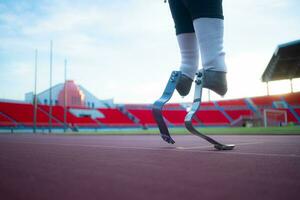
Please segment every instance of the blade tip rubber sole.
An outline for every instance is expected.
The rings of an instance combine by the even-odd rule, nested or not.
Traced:
[[[235,146],[234,144],[230,144],[228,145],[216,145],[214,146],[216,149],[221,151],[222,150],[233,150]]]
[[[169,136],[163,135],[161,136],[163,140],[170,144],[175,144],[175,141]]]

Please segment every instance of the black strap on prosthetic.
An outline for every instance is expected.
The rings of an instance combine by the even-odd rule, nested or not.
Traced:
[[[162,112],[163,108],[164,105],[169,101],[173,94],[181,74],[181,72],[179,71],[173,71],[170,77],[166,87],[164,91],[162,96],[155,102],[152,109],[154,117],[154,118],[156,121],[160,131],[160,134],[163,140],[167,142],[167,143],[174,144],[175,142],[171,137],[167,126],[164,120]]]
[[[221,150],[231,150],[236,146],[234,145],[228,145],[220,143],[213,139],[201,133],[193,126],[192,121],[193,118],[200,107],[202,94],[203,80],[203,72],[201,71],[200,70],[197,74],[195,82],[196,83],[195,88],[194,101],[192,105],[191,109],[185,118],[185,125],[188,130],[193,134],[202,138],[206,140],[210,143],[213,144],[216,149]]]

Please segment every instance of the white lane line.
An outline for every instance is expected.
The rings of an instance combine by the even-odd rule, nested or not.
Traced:
[[[89,145],[82,144],[78,144],[56,143],[45,143],[25,142],[10,142],[8,143],[15,144],[23,144],[42,145],[63,146],[87,147],[91,148],[95,148],[116,149],[121,149],[138,150],[142,150],[163,151],[174,151],[183,152],[204,153],[216,154],[237,155],[243,155],[254,156],[275,157],[289,157],[300,158],[300,155],[294,154],[283,154],[263,153],[247,152],[227,151],[220,151],[214,150],[216,151],[200,150],[201,149],[206,148],[210,148],[213,146],[202,146],[197,148],[195,147],[187,148],[189,147],[171,147],[173,148],[167,147],[155,147],[157,148],[143,147],[118,146],[106,145],[99,145],[87,144]],[[236,143],[236,146],[247,145],[262,143],[264,142],[257,142],[255,143]],[[184,148],[186,149],[181,149]]]

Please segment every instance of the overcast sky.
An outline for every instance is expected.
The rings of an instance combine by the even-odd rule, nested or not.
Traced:
[[[49,50],[50,40],[53,40],[54,47],[53,64],[53,85],[63,82],[64,78],[64,59],[68,59],[68,72],[67,77],[86,88],[100,99],[114,98],[116,103],[151,103],[158,98],[161,94],[171,71],[177,69],[180,59],[173,22],[167,5],[161,0],[55,0],[0,0],[0,98],[16,99],[23,100],[25,93],[34,90],[34,51],[38,48],[38,93],[49,87]],[[226,60],[229,70],[228,74],[229,90],[225,98],[228,99],[262,95],[266,95],[266,88],[260,79],[263,72],[278,44],[300,39],[300,0],[223,0],[225,20],[225,40]],[[289,92],[289,81],[269,84],[271,93]],[[176,94],[172,102],[192,101],[193,94],[183,99]],[[297,78],[294,82],[295,90],[300,90],[300,82]],[[211,99],[221,99],[217,95],[212,94]],[[205,91],[203,100],[207,100],[207,95]]]

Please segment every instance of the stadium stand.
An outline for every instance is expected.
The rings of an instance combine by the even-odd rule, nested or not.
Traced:
[[[164,109],[171,110],[184,110],[184,108],[181,104],[177,103],[169,103],[165,105],[164,108]]]
[[[299,117],[300,115],[300,108],[297,108],[293,110],[295,110],[295,111],[298,115]]]
[[[255,97],[251,98],[252,102],[258,107],[271,107],[273,106],[273,102],[276,101],[281,101],[281,96],[277,95],[272,95],[274,96],[267,96]]]
[[[130,110],[151,110],[152,108],[152,104],[124,104],[126,105],[121,105],[125,107],[125,109]]]
[[[139,120],[139,124],[141,124],[143,126],[156,126],[156,123],[152,113],[152,110],[146,109],[128,109],[128,111],[132,114]]]
[[[215,105],[214,102],[210,101],[211,102],[201,102],[200,108],[203,109],[215,109]]]
[[[221,111],[230,122],[232,125],[232,123],[236,123],[236,120],[246,118],[248,119],[253,117],[254,115],[254,113],[246,102],[246,100],[244,99],[235,99],[231,100],[224,100],[216,102],[215,103],[217,107],[218,110]]]
[[[288,104],[292,106],[295,106],[300,107],[300,92],[296,92],[298,93],[292,93],[284,95],[283,97]]]
[[[215,106],[213,102],[211,101],[207,102],[201,102],[201,107],[205,107],[206,106],[210,107],[211,106]]]
[[[16,125],[16,124],[13,120],[9,119],[9,117],[4,114],[0,112],[0,127],[15,127]]]
[[[282,110],[286,110],[288,119],[288,122],[299,123],[300,123],[300,115],[294,110],[299,107],[300,107],[300,92],[296,92],[298,93],[292,93],[281,95],[264,96],[260,97],[255,97],[251,98],[252,102],[256,105],[257,110],[260,114],[263,113],[263,110],[269,108]]]
[[[225,100],[209,102],[202,102],[200,109],[196,114],[194,122],[197,126],[240,126],[245,124],[244,121],[255,120],[262,120],[264,109],[272,109],[285,110],[287,114],[288,123],[300,124],[300,92],[281,95],[254,97],[241,99]],[[68,108],[67,113],[67,125],[71,128],[77,127],[81,128],[122,127],[156,127],[156,123],[152,115],[151,104],[126,104],[119,108],[97,108],[96,111],[101,113],[100,117],[95,118],[89,115],[78,116],[71,112],[72,109],[85,109],[89,111],[84,113],[91,113],[96,109],[86,108]],[[33,127],[33,104],[14,102],[0,102],[0,127]],[[184,104],[167,104],[163,111],[163,115],[169,125],[174,126],[184,126],[184,119],[187,113],[187,107],[192,104],[186,103]],[[38,105],[37,114],[37,127],[45,127],[49,126],[49,105]],[[64,108],[61,106],[52,106],[52,126],[55,128],[62,128],[64,120]]]
[[[297,123],[298,121],[294,114],[288,109],[285,109],[281,108],[277,110],[283,110],[287,112],[287,120],[288,122],[292,122]]]
[[[183,126],[184,124],[184,120],[187,113],[185,110],[163,110],[163,115],[168,122],[172,124],[170,125],[179,126]]]
[[[250,110],[246,110],[247,109],[243,110],[225,110],[226,113],[234,120],[235,120],[242,116],[253,116],[253,112]]]
[[[290,80],[291,89],[291,93],[284,95],[277,95],[283,103],[283,105],[277,106],[274,98],[274,96],[270,97],[273,102],[273,106],[279,108],[286,108],[288,113],[289,119],[293,121],[296,117],[296,123],[300,124],[300,115],[294,110],[299,107],[300,101],[300,92],[293,93],[293,82],[292,80],[296,78],[300,78],[300,67],[299,63],[300,59],[300,40],[294,40],[296,41],[291,41],[277,46],[266,68],[261,77],[262,81],[267,83],[267,87],[269,82],[273,81],[282,80]],[[268,97],[261,97],[265,99]]]
[[[247,105],[245,101],[245,99],[234,99],[232,100],[226,100],[218,101],[218,105],[222,107],[247,107]]]
[[[113,126],[111,125],[118,126],[139,126],[135,123],[121,112],[121,111],[116,108],[100,108],[99,111],[104,114],[105,118],[97,118],[97,120],[101,122],[103,124],[107,126]]]
[[[95,127],[99,126],[99,123],[87,116],[82,117],[78,117],[74,115],[68,111],[67,114],[67,123],[69,127]],[[52,109],[52,116],[62,124],[64,121],[64,108],[60,106],[53,106]],[[49,106],[43,105],[39,105],[38,108],[44,110],[48,114],[50,109]]]
[[[230,122],[219,110],[200,110],[196,112],[196,115],[197,117],[203,125],[208,126],[227,126],[231,123]]]
[[[0,111],[11,118],[15,120],[18,124],[18,125],[25,126],[33,126],[33,105],[31,104],[10,103],[6,102],[0,102]],[[48,126],[49,118],[46,114],[38,110],[37,113],[37,126]],[[60,125],[57,121],[53,121],[53,126],[58,126]]]

